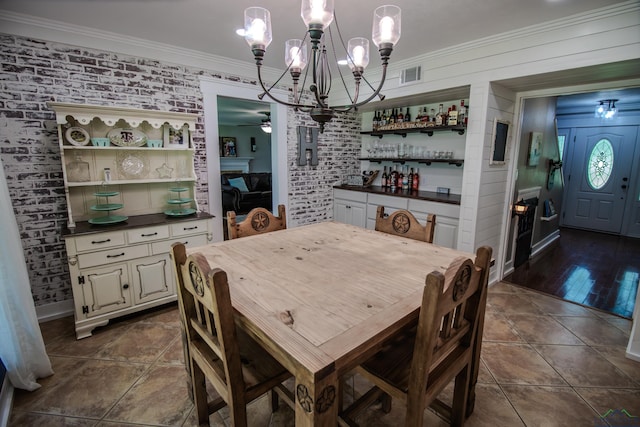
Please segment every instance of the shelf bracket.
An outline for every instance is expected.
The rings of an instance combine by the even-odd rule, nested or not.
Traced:
[[[450,129],[454,132],[456,132],[460,135],[464,135],[465,131],[465,129],[463,128],[453,128],[455,129]]]
[[[433,130],[421,130],[420,133],[422,133],[426,134],[430,137],[433,136]]]

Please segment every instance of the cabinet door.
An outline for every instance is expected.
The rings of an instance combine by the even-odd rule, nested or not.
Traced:
[[[85,306],[83,310],[86,317],[90,317],[99,315],[132,306],[131,297],[129,286],[129,281],[128,268],[126,263],[112,265],[108,267],[84,270],[81,277],[84,281],[83,290]]]
[[[334,202],[334,220],[336,221],[358,226],[364,228],[366,224],[366,204],[358,202],[336,199]]]
[[[137,304],[153,300],[173,294],[174,284],[169,255],[164,254],[145,258],[134,262],[130,264],[132,276],[134,297],[135,303]]]
[[[434,244],[456,249],[457,247],[458,224],[460,220],[441,216],[436,216],[436,223],[434,233]]]

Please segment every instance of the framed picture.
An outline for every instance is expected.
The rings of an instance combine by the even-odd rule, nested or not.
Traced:
[[[505,165],[508,143],[507,137],[510,123],[506,121],[495,117],[494,121],[491,150],[490,165]]]
[[[220,157],[237,157],[237,146],[235,137],[220,137]]]
[[[187,124],[180,129],[176,130],[171,126],[165,123],[164,128],[164,147],[175,148],[189,148],[190,144],[189,131]]]
[[[543,134],[542,132],[531,132],[529,147],[528,160],[528,166],[537,166],[539,163],[542,148]]]

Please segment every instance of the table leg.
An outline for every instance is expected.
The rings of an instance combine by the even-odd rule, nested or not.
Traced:
[[[338,379],[336,372],[334,371],[324,377],[312,379],[307,376],[301,377],[296,377],[295,394],[296,405],[295,406],[295,423],[296,427],[303,426],[318,426],[335,427],[337,424],[337,420],[339,408],[339,399],[337,394],[339,390]]]

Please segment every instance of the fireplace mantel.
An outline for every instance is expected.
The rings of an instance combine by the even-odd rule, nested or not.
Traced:
[[[221,172],[236,172],[249,173],[250,168],[249,167],[250,161],[254,159],[253,157],[220,157],[220,168]]]

